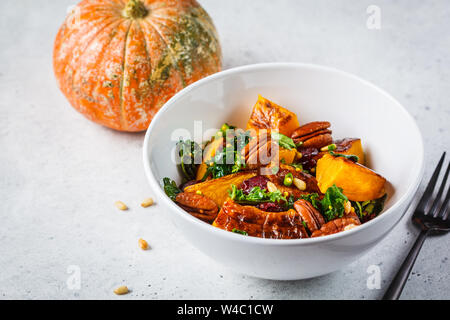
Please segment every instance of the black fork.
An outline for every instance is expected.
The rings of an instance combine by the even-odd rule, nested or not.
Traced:
[[[383,297],[382,300],[395,300],[399,298],[426,237],[432,232],[447,233],[450,229],[449,209],[450,187],[448,189],[444,198],[443,196],[446,186],[447,179],[449,175],[450,167],[450,163],[448,165],[439,188],[435,196],[433,196],[434,190],[437,183],[440,172],[443,165],[446,153],[444,152],[434,172],[422,197],[416,208],[412,218],[413,223],[422,229],[417,239]]]

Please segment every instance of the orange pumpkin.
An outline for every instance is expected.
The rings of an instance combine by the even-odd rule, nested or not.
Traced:
[[[141,131],[147,128],[155,114],[168,99],[184,87],[208,75],[221,70],[221,49],[215,28],[209,16],[195,0],[84,0],[79,3],[68,17],[60,29],[55,40],[53,61],[55,74],[60,88],[74,108],[91,120],[108,127],[123,131]]]
[[[269,130],[275,130],[285,135],[290,137],[294,130],[299,127],[299,123],[296,114],[259,95],[256,103],[253,108],[249,121],[247,123],[247,129],[258,131],[262,129]]]
[[[325,193],[329,187],[335,185],[343,189],[343,193],[347,196],[349,200],[356,201],[365,201],[378,199],[385,194],[385,187],[386,179],[370,169],[362,165],[341,157],[335,157],[329,154],[325,154],[317,163],[316,174],[318,185],[322,193]]]

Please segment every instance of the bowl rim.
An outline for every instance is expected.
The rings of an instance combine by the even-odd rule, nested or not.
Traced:
[[[419,128],[415,120],[402,104],[391,95],[374,84],[355,75],[335,68],[326,66],[306,63],[288,62],[270,62],[245,65],[228,69],[208,76],[195,82],[184,88],[177,93],[165,103],[152,120],[146,132],[143,145],[143,160],[145,173],[151,187],[163,201],[167,205],[168,209],[176,211],[181,218],[193,223],[206,232],[214,233],[218,236],[233,241],[243,241],[249,243],[264,245],[287,246],[293,246],[317,244],[345,238],[352,236],[380,223],[388,217],[394,214],[396,210],[408,200],[416,191],[421,181],[424,170],[424,151],[423,138]],[[236,73],[260,70],[280,69],[281,68],[294,68],[313,69],[323,71],[330,72],[359,81],[373,89],[393,102],[407,118],[411,121],[413,128],[419,136],[418,149],[419,153],[416,158],[419,160],[419,169],[415,178],[402,197],[395,202],[391,207],[375,218],[355,228],[346,231],[320,237],[313,238],[291,239],[270,239],[248,236],[244,236],[215,227],[194,217],[175,204],[166,194],[150,168],[149,159],[150,154],[148,146],[152,132],[160,117],[171,110],[173,106],[181,97],[211,81],[223,78]],[[391,228],[396,226],[408,209],[405,209]]]

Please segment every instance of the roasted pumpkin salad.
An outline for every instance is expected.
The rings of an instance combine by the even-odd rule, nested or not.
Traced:
[[[365,156],[360,138],[333,139],[331,125],[328,121],[317,121],[300,125],[296,114],[260,96],[244,131],[225,123],[208,142],[202,145],[190,140],[177,142],[177,153],[183,181],[180,186],[168,177],[163,179],[164,189],[167,195],[182,208],[195,217],[224,230],[248,236],[277,239],[294,239],[324,236],[351,229],[374,218],[382,211],[386,197],[385,188],[386,179],[365,166]]]

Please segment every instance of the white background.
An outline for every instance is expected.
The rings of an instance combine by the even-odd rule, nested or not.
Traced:
[[[57,88],[52,69],[52,49],[55,35],[72,0],[1,0],[0,8],[0,299],[25,298],[41,299],[45,298],[248,299],[287,299],[334,298],[375,299],[380,297],[414,240],[417,231],[409,221],[410,212],[384,241],[367,255],[341,271],[314,280],[279,282],[255,279],[228,271],[199,252],[184,240],[167,218],[164,207],[158,205],[145,209],[138,206],[143,199],[152,195],[143,172],[141,149],[144,134],[119,133],[91,123],[71,108]],[[203,0],[202,4],[214,20],[222,42],[225,68],[258,62],[289,61],[321,64],[342,69],[362,77],[387,90],[402,103],[416,119],[424,137],[426,164],[425,177],[429,177],[438,157],[450,144],[448,125],[450,121],[450,5],[447,0],[437,1],[402,0],[392,1],[335,1]],[[427,239],[403,294],[402,298],[450,298],[449,236]],[[368,6],[374,4],[381,8],[381,30],[369,30],[366,25]],[[369,290],[366,284],[370,264],[381,267],[381,290]],[[71,290],[66,283],[70,265],[78,266],[81,273],[80,290]],[[112,290],[123,283],[133,291],[128,296],[116,297]],[[144,252],[137,247],[139,237],[147,239],[152,249]],[[131,209],[126,212],[118,211],[113,205],[116,200],[123,200]]]

